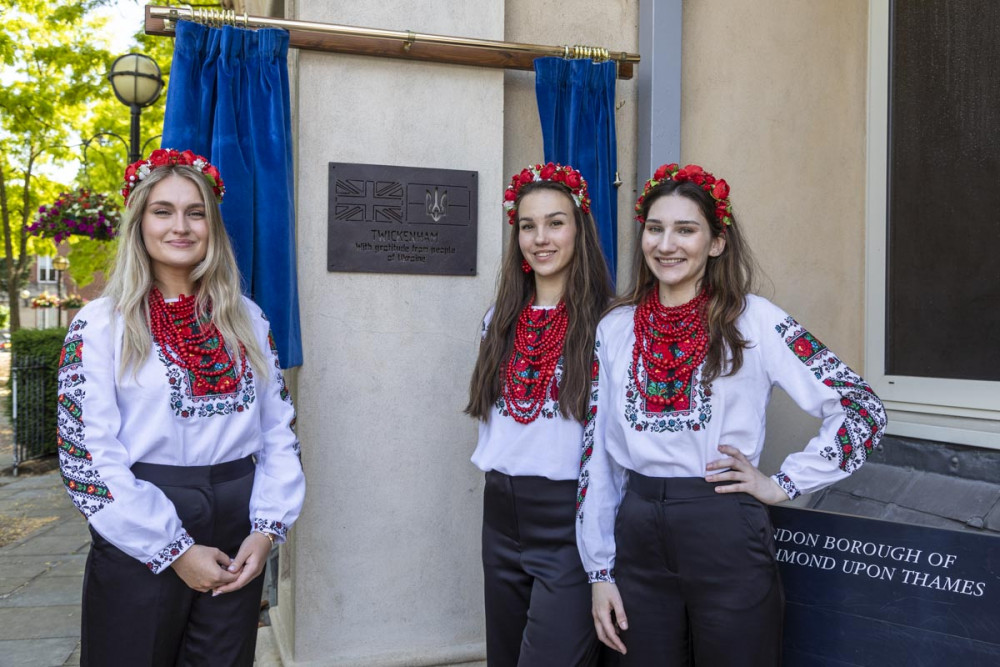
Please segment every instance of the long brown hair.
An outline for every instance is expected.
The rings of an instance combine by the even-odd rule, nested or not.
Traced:
[[[560,412],[583,422],[588,411],[594,342],[597,323],[613,294],[606,262],[601,251],[596,226],[591,215],[573,204],[576,231],[573,255],[563,296],[569,320],[563,350],[563,372],[559,392]],[[511,228],[509,243],[500,269],[498,289],[493,315],[486,335],[481,344],[470,384],[470,397],[465,413],[485,421],[502,391],[502,370],[512,351],[517,319],[534,294],[534,276],[523,272],[521,266],[524,259],[518,242],[519,226],[515,223]],[[559,183],[550,181],[538,181],[524,185],[519,192],[516,205],[528,194],[544,189],[560,192],[572,201],[569,188]]]
[[[647,218],[652,204],[661,197],[672,195],[682,196],[696,203],[708,223],[713,238],[725,234],[725,247],[718,257],[709,257],[701,285],[710,291],[706,317],[710,339],[702,373],[702,381],[708,383],[721,375],[732,375],[742,367],[743,351],[748,345],[735,324],[745,309],[747,295],[753,291],[755,283],[755,262],[735,216],[731,225],[725,226],[716,218],[714,198],[695,183],[666,180],[653,188],[647,193],[641,207],[641,218]],[[635,245],[633,283],[629,291],[612,305],[638,305],[659,282],[646,264],[640,238]],[[726,351],[731,355],[731,362],[726,366]]]

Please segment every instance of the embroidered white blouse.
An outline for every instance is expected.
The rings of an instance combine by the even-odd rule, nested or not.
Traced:
[[[153,484],[135,479],[129,468],[137,462],[182,466],[214,465],[255,455],[257,461],[247,527],[272,534],[279,543],[300,512],[306,489],[294,430],[295,412],[286,389],[267,321],[259,307],[248,299],[244,300],[259,345],[273,363],[266,381],[249,367],[234,393],[193,396],[187,372],[168,360],[156,343],[135,376],[130,370],[118,377],[123,335],[122,319],[108,298],[100,298],[86,305],[71,323],[60,360],[59,381],[58,444],[63,481],[74,502],[93,528],[110,542],[159,574],[194,543],[167,497]]]
[[[614,523],[630,470],[653,477],[705,477],[707,463],[724,457],[716,448],[723,443],[738,448],[754,465],[758,465],[765,438],[765,413],[773,385],[780,386],[806,413],[823,419],[819,432],[802,450],[789,455],[773,478],[790,497],[814,491],[842,479],[861,466],[881,438],[887,420],[882,403],[866,383],[790,316],[766,299],[751,294],[737,326],[750,345],[744,352],[743,366],[734,376],[721,376],[708,385],[700,383],[700,369],[693,375],[686,399],[671,412],[647,411],[632,374],[634,307],[619,307],[603,318],[597,329],[596,350],[599,377],[591,407],[592,421],[586,425],[579,480],[577,542],[590,581],[614,581],[615,546]],[[646,382],[645,369],[639,364],[639,381]]]
[[[522,424],[514,420],[502,394],[496,401],[487,420],[479,422],[479,434],[477,446],[471,460],[483,472],[494,470],[512,476],[539,476],[554,480],[578,479],[582,445],[583,425],[571,416],[563,416],[558,407],[558,388],[563,372],[563,361],[560,357],[552,382],[547,389],[547,396],[539,414],[532,422]],[[492,307],[484,318],[480,335],[485,338],[493,313]]]

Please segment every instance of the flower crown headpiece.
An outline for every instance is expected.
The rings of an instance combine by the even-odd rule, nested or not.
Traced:
[[[225,187],[218,169],[204,157],[196,154],[189,150],[181,152],[174,149],[161,149],[153,150],[148,158],[140,160],[128,166],[124,173],[124,182],[121,192],[126,205],[132,189],[158,167],[173,165],[189,165],[199,169],[206,178],[214,191],[217,200],[220,204],[225,193]]]
[[[699,186],[712,197],[715,203],[715,216],[724,227],[733,225],[732,208],[729,198],[729,187],[725,180],[715,178],[711,173],[704,171],[700,165],[691,164],[680,169],[676,163],[660,165],[654,173],[653,177],[646,182],[642,194],[638,199],[635,207],[636,219],[639,223],[644,223],[645,219],[642,215],[642,206],[649,191],[653,188],[668,180],[672,180],[676,182],[691,182]]]
[[[590,200],[586,181],[578,171],[571,167],[550,162],[544,165],[537,164],[533,166],[529,166],[513,176],[510,185],[505,189],[503,206],[507,213],[511,225],[515,224],[517,213],[516,202],[522,187],[532,182],[551,181],[564,184],[571,192],[571,196],[576,205],[585,213],[590,213]]]

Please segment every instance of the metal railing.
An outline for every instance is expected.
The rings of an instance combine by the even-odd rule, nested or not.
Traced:
[[[42,357],[15,355],[11,362],[12,393],[11,399],[13,434],[13,474],[17,475],[19,465],[28,460],[38,458],[55,452],[57,441],[57,402],[52,400],[53,387],[57,381],[55,372]]]

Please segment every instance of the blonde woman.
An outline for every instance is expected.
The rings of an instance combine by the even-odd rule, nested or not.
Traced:
[[[104,296],[82,308],[70,326],[60,363],[59,442],[63,481],[75,504],[88,520],[93,538],[84,578],[81,665],[252,664],[265,561],[272,545],[283,541],[304,500],[304,483],[293,426],[295,417],[262,310],[240,294],[238,270],[218,207],[225,190],[217,168],[189,151],[160,150],[128,167],[122,193],[127,204],[120,231],[115,265]]]

